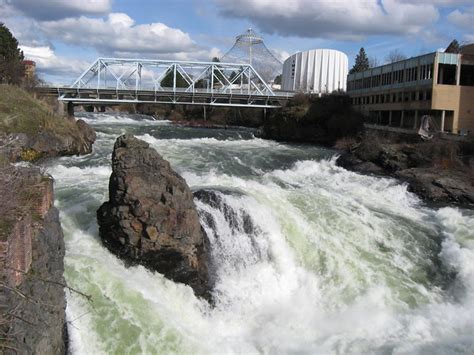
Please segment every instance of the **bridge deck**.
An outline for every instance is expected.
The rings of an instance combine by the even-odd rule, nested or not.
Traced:
[[[252,107],[261,108],[277,108],[282,106],[287,100],[293,96],[293,93],[281,92],[275,92],[274,95],[257,95],[254,93],[249,93],[244,90],[237,89],[222,93],[217,90],[213,91],[206,89],[196,89],[193,91],[165,89],[158,91],[149,90],[111,89],[74,88],[70,87],[42,87],[35,90],[39,93],[44,95],[59,96],[59,100],[65,102],[71,102],[75,104],[100,105],[112,105],[126,103],[169,104],[201,105],[214,106]]]

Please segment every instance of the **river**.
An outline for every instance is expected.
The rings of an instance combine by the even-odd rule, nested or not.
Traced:
[[[125,115],[91,114],[84,117],[98,132],[92,155],[60,158],[49,163],[46,170],[55,178],[56,205],[59,209],[66,241],[65,278],[70,286],[92,296],[93,303],[73,292],[67,292],[67,318],[72,354],[195,353],[199,354],[248,353],[293,353],[304,354],[355,353],[359,354],[418,353],[437,354],[474,352],[474,212],[469,210],[429,207],[408,191],[404,185],[392,179],[360,175],[335,166],[335,151],[311,146],[284,144],[256,138],[246,129],[211,130],[179,127],[163,121],[137,121]],[[168,280],[139,266],[128,268],[100,244],[95,210],[107,199],[112,147],[117,136],[126,132],[132,133],[151,144],[186,180],[193,191],[204,189],[215,191],[221,203],[216,207],[195,199],[204,227],[210,239],[216,305],[212,307],[194,296],[191,288]]]

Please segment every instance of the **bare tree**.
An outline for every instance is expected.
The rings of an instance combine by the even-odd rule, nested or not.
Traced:
[[[387,55],[385,59],[386,63],[392,63],[400,61],[407,59],[407,56],[397,49],[393,49],[395,50],[390,51],[388,55]]]
[[[377,67],[379,64],[378,60],[376,56],[373,56],[369,57],[369,67],[372,68]]]

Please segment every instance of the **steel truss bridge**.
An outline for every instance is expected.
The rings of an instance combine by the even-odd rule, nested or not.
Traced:
[[[88,105],[109,105],[126,103],[198,105],[267,108],[275,108],[280,107],[294,94],[274,92],[251,65],[230,63],[129,59],[107,58],[98,58],[70,87],[50,88],[57,91],[60,101]]]

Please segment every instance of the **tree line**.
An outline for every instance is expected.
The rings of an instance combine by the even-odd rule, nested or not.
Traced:
[[[2,23],[0,23],[0,83],[5,84],[21,84],[24,76],[24,66],[23,62],[24,58],[23,52],[18,48],[18,42],[7,27]]]

